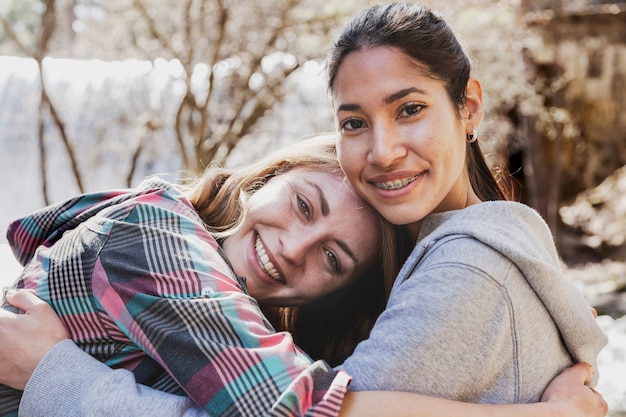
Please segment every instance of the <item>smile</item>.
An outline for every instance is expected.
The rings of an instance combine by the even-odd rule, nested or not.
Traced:
[[[391,181],[381,182],[373,182],[374,186],[380,189],[385,190],[394,190],[399,189],[405,187],[423,175],[419,174],[408,178],[400,179]]]
[[[257,259],[259,263],[265,272],[273,279],[280,282],[284,282],[278,271],[271,261],[264,248],[259,235],[257,233],[255,244],[255,248]]]

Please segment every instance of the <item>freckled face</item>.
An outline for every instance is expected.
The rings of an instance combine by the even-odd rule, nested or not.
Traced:
[[[325,172],[300,168],[296,168],[271,179],[250,198],[244,225],[238,233],[224,240],[223,248],[236,273],[246,278],[250,294],[261,302],[278,306],[298,305],[311,301],[349,284],[365,269],[372,265],[379,249],[380,233],[372,208],[358,197],[341,176]]]
[[[456,107],[449,98],[443,83],[430,77],[402,52],[394,48],[380,46],[350,53],[341,64],[333,88],[332,100],[341,137],[338,144],[339,159],[349,181],[358,193],[389,221],[396,224],[412,225],[417,228],[424,217],[431,213],[463,208],[475,198],[465,166],[466,133],[471,130],[467,118],[461,118]]]

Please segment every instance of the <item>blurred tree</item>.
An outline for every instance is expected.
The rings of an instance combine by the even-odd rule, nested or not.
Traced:
[[[41,25],[41,13],[38,11],[43,4],[40,0],[6,0],[0,4],[0,20],[3,24],[0,27],[0,54],[15,54],[20,52],[27,55],[26,51],[19,51],[20,48],[27,48],[30,50],[37,48],[37,38],[35,34]],[[18,36],[18,43],[14,43],[13,35]]]
[[[38,146],[40,158],[40,168],[42,180],[42,194],[46,205],[50,202],[48,192],[46,171],[47,167],[46,161],[45,132],[44,125],[48,111],[57,127],[70,161],[73,174],[80,192],[85,192],[76,160],[74,149],[66,133],[65,126],[48,93],[43,62],[48,53],[51,40],[56,29],[56,19],[55,0],[45,0],[41,3],[26,3],[16,2],[11,5],[15,8],[7,11],[24,12],[26,19],[22,22],[15,13],[7,13],[7,17],[0,15],[0,23],[3,28],[2,37],[10,41],[24,54],[34,59],[37,63],[39,72],[41,99],[40,97],[38,128]],[[37,8],[39,13],[33,13]]]
[[[168,132],[167,140],[176,140],[183,170],[198,171],[212,160],[225,161],[243,137],[249,141],[264,115],[270,114],[283,99],[287,91],[286,81],[310,59],[321,61],[336,29],[348,16],[374,2],[353,0],[335,2],[324,0],[56,0],[56,28],[49,42],[48,53],[54,57],[95,58],[107,61],[142,59],[154,69],[168,66],[168,92],[156,98],[157,105],[139,87],[130,89],[118,100],[120,108],[115,116],[98,108],[98,123],[108,126],[77,132],[70,130],[69,135],[96,136],[90,143],[99,146],[107,141],[98,139],[112,124],[126,124],[126,128],[113,133],[124,138],[124,153],[130,162],[126,181],[130,185],[140,157],[149,158],[149,146],[163,146],[154,139],[160,132]],[[474,73],[483,83],[487,113],[481,136],[492,166],[509,166],[521,180],[518,196],[545,215],[554,231],[559,203],[559,144],[576,141],[580,133],[559,98],[562,77],[529,77],[524,52],[532,48],[536,38],[525,25],[519,9],[519,0],[425,0],[431,6],[440,10],[458,33],[474,64]],[[38,25],[44,2],[40,0],[7,0],[2,11],[23,45],[36,45]],[[97,88],[109,95],[109,102],[115,102],[113,91],[121,85],[108,78]],[[546,144],[554,145],[551,153],[545,153]],[[2,47],[5,52],[12,42],[5,42]],[[314,110],[308,114],[294,117],[312,117]],[[0,35],[6,39],[6,31],[0,31]]]
[[[308,60],[322,57],[335,28],[343,18],[353,13],[357,6],[357,0],[345,1],[338,5],[321,0],[100,0],[56,0],[56,30],[47,53],[58,57],[113,59],[135,58],[146,59],[156,65],[159,59],[179,63],[181,70],[174,81],[176,120],[167,120],[164,115],[149,112],[139,119],[146,129],[134,129],[145,136],[128,141],[136,147],[129,152],[131,160],[137,160],[149,131],[173,124],[184,169],[197,172],[212,160],[223,162],[238,143],[285,95],[284,81]],[[29,0],[29,3],[15,1],[12,5],[9,28],[15,28],[16,37],[29,37],[39,29],[32,15],[44,2]]]

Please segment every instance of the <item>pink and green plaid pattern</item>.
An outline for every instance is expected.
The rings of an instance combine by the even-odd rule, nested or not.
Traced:
[[[289,333],[276,333],[262,314],[255,300],[248,295],[242,278],[236,277],[221,253],[219,245],[204,228],[195,210],[173,185],[158,179],[150,179],[136,189],[86,194],[46,208],[13,223],[6,234],[16,256],[26,268],[17,286],[35,289],[59,314],[78,346],[111,367],[133,370],[138,382],[166,391],[189,396],[212,416],[336,416],[350,380],[346,373],[333,371],[325,362],[314,362],[295,346]],[[0,414],[9,415],[11,411],[2,407],[11,401],[0,400]]]

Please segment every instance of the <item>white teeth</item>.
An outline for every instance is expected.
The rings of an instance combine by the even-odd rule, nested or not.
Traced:
[[[270,260],[262,244],[259,236],[257,235],[255,243],[255,247],[257,258],[265,271],[276,281],[283,281],[280,275],[277,270],[273,264]]]
[[[393,190],[402,188],[406,186],[410,183],[414,181],[422,175],[419,174],[412,177],[403,179],[399,179],[392,181],[382,182],[384,183],[375,182],[374,184],[377,188],[385,190]]]

